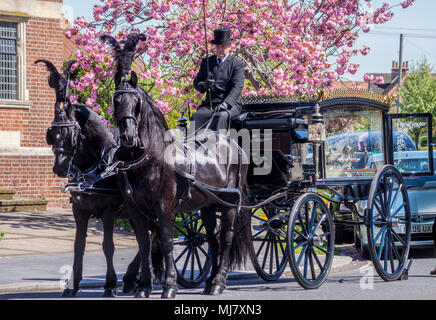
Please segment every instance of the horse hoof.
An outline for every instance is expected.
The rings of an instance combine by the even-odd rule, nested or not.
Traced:
[[[102,297],[116,297],[117,295],[117,289],[115,288],[108,288],[106,289],[105,289]]]
[[[164,299],[174,299],[176,295],[177,291],[177,289],[171,288],[167,289],[165,289],[162,293],[161,298]]]
[[[210,295],[211,290],[212,286],[212,284],[210,283],[206,283],[203,293],[203,294],[208,295]]]
[[[221,285],[212,285],[210,290],[209,295],[221,295],[224,291],[225,290],[225,286]]]
[[[78,291],[78,289],[70,289],[68,288],[64,290],[62,294],[62,297],[75,297],[77,295]]]
[[[138,289],[135,295],[135,298],[141,298],[139,299],[149,298],[150,296],[151,290],[140,290]]]
[[[122,291],[123,293],[127,293],[134,292],[136,288],[136,281],[125,281],[127,282],[123,282],[123,286]]]

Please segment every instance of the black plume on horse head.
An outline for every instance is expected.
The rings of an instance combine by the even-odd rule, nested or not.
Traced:
[[[76,62],[73,60],[68,62],[64,72],[66,74],[66,78],[60,74],[55,66],[49,61],[44,59],[40,59],[36,61],[35,60],[35,64],[42,62],[45,64],[47,69],[50,73],[48,80],[49,86],[54,89],[56,94],[56,102],[57,104],[68,101],[69,96],[69,88],[68,81],[70,74],[72,65]]]
[[[121,42],[124,43],[124,47],[122,49],[119,42],[111,35],[102,35],[99,39],[103,42],[107,42],[112,47],[115,60],[117,64],[117,76],[121,77],[127,75],[131,69],[131,65],[135,57],[136,47],[139,41],[147,41],[147,36],[143,34],[137,34],[135,35],[129,35],[126,39]]]

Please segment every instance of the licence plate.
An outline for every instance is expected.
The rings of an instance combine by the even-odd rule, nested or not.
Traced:
[[[432,226],[431,224],[429,225],[412,225],[411,228],[412,228],[411,231],[413,234],[422,233],[432,233]],[[405,233],[405,226],[401,226],[401,233]]]

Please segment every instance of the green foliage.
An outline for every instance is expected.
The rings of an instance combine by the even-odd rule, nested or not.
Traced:
[[[4,234],[6,233],[2,232],[0,234],[0,240],[6,235]]]
[[[402,112],[415,113],[423,112],[421,113],[430,112],[435,118],[436,114],[436,78],[431,75],[432,68],[425,58],[412,66],[411,73],[404,77],[404,80],[400,89],[401,104],[400,104]]]
[[[120,231],[125,231],[129,232],[134,229],[132,227],[129,223],[128,220],[120,219],[116,219],[114,223],[114,226],[115,230]]]

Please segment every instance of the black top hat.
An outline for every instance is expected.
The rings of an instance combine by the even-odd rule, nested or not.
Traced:
[[[212,40],[211,41],[212,44],[219,45],[223,45],[231,43],[234,40],[232,39],[231,38],[231,33],[230,29],[226,28],[224,29],[218,29],[214,30],[214,39]]]

